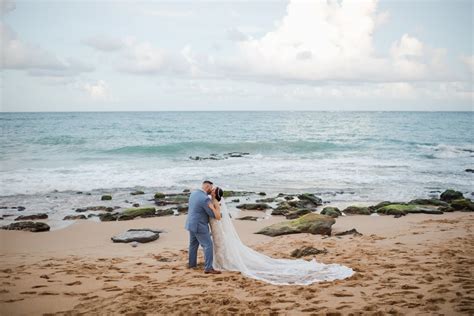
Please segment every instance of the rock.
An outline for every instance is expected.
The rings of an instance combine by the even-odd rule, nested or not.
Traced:
[[[346,208],[342,211],[346,214],[353,215],[370,215],[371,213],[370,209],[368,207],[356,206],[350,206]]]
[[[346,231],[334,234],[336,235],[334,236],[354,235],[357,236],[362,236],[362,234],[358,232],[354,227],[353,229]]]
[[[257,199],[256,202],[259,203],[271,203],[275,201],[275,198],[265,198],[263,199]]]
[[[448,206],[448,203],[444,201],[434,198],[430,198],[432,199],[415,199],[408,202],[408,204],[429,205],[438,206]]]
[[[155,204],[159,206],[163,206],[170,205],[178,204],[187,203],[189,199],[189,196],[185,194],[178,194],[174,195],[169,195],[165,198],[163,199],[155,199]]]
[[[290,211],[286,216],[287,219],[295,219],[307,214],[311,213],[313,211],[309,209],[298,209],[294,211]]]
[[[382,214],[388,215],[392,215],[412,213],[438,214],[443,214],[443,212],[439,210],[435,207],[426,206],[422,206],[414,204],[391,204],[381,208],[377,210],[377,213]]]
[[[157,192],[156,194],[155,192],[154,199],[164,199],[166,197],[165,194],[161,193],[162,192]]]
[[[156,215],[154,216],[167,216],[174,215],[174,209],[161,209],[156,211]]]
[[[271,208],[270,206],[264,203],[248,203],[246,204],[241,204],[236,206],[237,208],[247,210],[265,210]]]
[[[467,212],[471,212],[474,211],[474,203],[469,199],[468,199],[462,198],[464,199],[459,199],[453,200],[450,202],[450,206],[455,210]]]
[[[301,201],[307,201],[311,202],[314,206],[318,206],[323,204],[322,201],[322,199],[318,197],[313,194],[309,193],[305,193],[297,196]]]
[[[264,192],[259,192],[258,195],[262,196],[266,196],[266,193]]]
[[[99,214],[99,217],[101,221],[116,221],[118,219],[119,213],[102,213],[104,214]]]
[[[240,199],[235,199],[231,200],[231,202],[238,203],[240,202]]]
[[[74,220],[87,219],[85,215],[81,214],[79,215],[68,215],[63,218],[63,220]]]
[[[161,231],[154,230],[150,229],[130,229],[125,232],[110,238],[113,242],[122,243],[135,242],[144,243],[153,241],[158,239],[160,235]]]
[[[141,195],[145,194],[145,192],[140,190],[135,191],[130,193],[132,195]]]
[[[282,202],[278,204],[278,206],[274,209],[273,209],[271,214],[274,215],[281,215],[285,216],[289,214],[290,212],[294,211],[298,210],[297,209],[293,207],[287,202]]]
[[[394,204],[406,204],[403,202],[393,202],[387,201],[383,201],[373,206],[369,206],[368,208],[373,211],[374,211],[387,205]]]
[[[138,203],[133,203],[132,206],[134,207],[138,207],[141,205]]]
[[[23,222],[15,222],[5,226],[2,226],[1,229],[10,230],[20,230],[34,232],[38,232],[49,231],[51,227],[47,224],[42,222],[22,221]]]
[[[245,220],[256,221],[260,218],[259,217],[253,216],[243,216],[245,217],[235,218],[238,220]]]
[[[153,207],[143,207],[139,208],[129,208],[125,210],[121,213],[119,214],[118,219],[119,221],[126,220],[131,220],[137,217],[152,217],[156,215],[156,209]]]
[[[224,198],[228,197],[232,197],[245,196],[254,194],[254,192],[244,191],[236,191],[228,190],[223,192],[223,196]]]
[[[303,247],[305,248],[295,249],[296,250],[292,251],[291,256],[292,257],[300,258],[305,256],[323,254],[327,254],[327,249],[322,249],[322,250],[312,247]]]
[[[331,234],[331,226],[335,223],[334,219],[328,216],[312,213],[310,213],[301,217],[297,219],[274,224],[266,227],[257,232],[257,234],[263,234],[269,236],[277,236],[289,234],[304,233],[316,234],[329,235]]]
[[[111,212],[115,209],[120,208],[121,207],[115,206],[116,207],[98,206],[86,206],[88,207],[84,207],[76,209],[75,212],[79,212],[94,211],[102,211]]]
[[[190,189],[185,189],[184,188],[183,193],[190,193]]]
[[[112,196],[110,195],[102,195],[101,200],[112,200]]]
[[[463,198],[463,194],[461,192],[450,189],[447,189],[449,190],[445,190],[440,196],[440,199],[446,202],[450,202],[450,201]]]
[[[325,207],[321,212],[322,215],[326,215],[334,218],[338,218],[337,217],[342,215],[341,211],[336,207]]]
[[[16,211],[24,211],[26,208],[22,206],[18,206],[16,209],[18,210]]]
[[[184,204],[182,205],[178,205],[177,210],[178,213],[181,214],[186,214],[188,211],[188,204]]]
[[[466,172],[474,173],[474,169],[467,168],[469,169],[465,169],[465,173]]]
[[[15,221],[24,220],[30,220],[47,219],[48,217],[49,216],[45,213],[41,213],[37,214],[27,215],[17,216],[19,217],[15,218]]]

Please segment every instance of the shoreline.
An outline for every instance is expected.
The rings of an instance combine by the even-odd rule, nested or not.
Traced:
[[[206,276],[200,270],[192,271],[185,268],[187,257],[187,232],[183,229],[185,216],[176,216],[97,223],[87,221],[77,222],[65,229],[43,233],[33,233],[18,231],[0,231],[2,241],[1,276],[4,288],[0,295],[3,311],[10,315],[67,311],[94,313],[142,312],[147,313],[185,313],[190,310],[211,314],[239,312],[269,313],[354,312],[387,312],[391,310],[404,314],[415,311],[423,313],[439,312],[454,315],[472,312],[472,273],[470,268],[473,262],[473,236],[474,213],[453,212],[440,215],[412,214],[404,217],[355,215],[337,218],[333,228],[334,233],[356,228],[363,236],[328,236],[305,234],[298,234],[275,237],[254,234],[258,229],[282,218],[274,218],[267,222],[235,221],[237,231],[245,244],[270,256],[288,258],[294,249],[309,246],[328,250],[327,254],[316,255],[319,262],[343,264],[354,269],[357,273],[348,279],[302,286],[275,286],[244,277],[240,273],[226,272],[219,276]],[[133,227],[164,228],[168,231],[156,241],[132,247],[128,244],[111,243],[110,236]],[[203,260],[201,249],[197,260],[201,264]],[[267,298],[271,292],[273,299]]]

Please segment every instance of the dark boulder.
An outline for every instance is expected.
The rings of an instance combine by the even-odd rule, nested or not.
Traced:
[[[342,215],[341,211],[336,207],[325,207],[321,212],[322,215],[326,215],[334,218],[338,218],[337,217]]]
[[[270,206],[264,203],[247,203],[245,204],[241,204],[236,206],[237,208],[245,210],[265,210],[271,208]]]
[[[1,229],[8,230],[18,230],[34,232],[40,232],[49,231],[51,227],[47,224],[42,222],[22,221],[23,222],[15,222],[5,226],[2,226]]]
[[[30,220],[47,219],[48,217],[49,216],[45,213],[41,213],[37,214],[27,215],[17,216],[19,217],[15,218],[15,221],[24,220]]]
[[[449,190],[445,190],[440,196],[440,198],[442,201],[449,202],[453,200],[460,199],[464,198],[463,197],[463,195],[461,192],[453,190],[454,189],[447,189]]]
[[[334,219],[328,216],[312,213],[310,213],[301,217],[297,219],[274,224],[266,227],[257,232],[257,234],[263,234],[269,236],[277,236],[289,234],[305,233],[327,235],[331,235],[331,228],[335,221]]]
[[[153,241],[158,239],[160,235],[161,231],[154,230],[150,229],[130,229],[125,232],[115,236],[111,238],[113,242],[120,243],[124,243],[135,242],[144,243]]]
[[[291,252],[291,257],[299,258],[307,256],[310,256],[322,254],[326,254],[329,252],[325,248],[321,250],[313,247],[302,247],[304,248],[295,249],[295,250]]]

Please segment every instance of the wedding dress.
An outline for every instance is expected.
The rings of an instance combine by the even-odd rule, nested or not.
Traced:
[[[214,268],[218,270],[239,271],[245,276],[277,285],[308,285],[315,282],[328,281],[350,277],[354,272],[352,269],[342,265],[334,264],[325,264],[317,262],[315,259],[308,261],[301,259],[277,259],[269,257],[250,248],[243,244],[238,235],[232,222],[231,216],[223,199],[222,198],[221,205],[222,220],[218,220],[211,218],[210,222],[214,247]]]

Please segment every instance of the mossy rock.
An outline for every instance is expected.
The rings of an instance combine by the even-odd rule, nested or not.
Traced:
[[[138,191],[131,192],[131,195],[143,195],[146,193],[144,191],[136,190]]]
[[[271,198],[257,199],[256,202],[259,203],[271,203],[275,201],[275,198],[273,198],[269,197]]]
[[[445,190],[440,196],[440,199],[446,202],[450,202],[450,201],[464,198],[462,193],[458,191],[456,191],[452,189],[447,189],[449,190]]]
[[[326,215],[331,217],[333,218],[337,218],[337,217],[342,215],[341,211],[336,207],[325,207],[321,212],[322,215]]]
[[[241,204],[236,206],[237,208],[245,210],[265,210],[271,208],[268,204],[262,203],[247,203],[245,204]]]
[[[153,207],[141,207],[137,208],[130,208],[125,210],[119,215],[118,220],[129,220],[133,219],[137,217],[152,217],[156,215],[156,209]]]
[[[346,214],[355,215],[370,215],[371,213],[370,209],[368,207],[358,206],[350,206],[346,208],[342,211]]]
[[[455,210],[470,212],[474,211],[474,203],[469,199],[455,199],[457,200],[453,200],[450,202],[450,206]]]
[[[158,210],[156,211],[156,215],[149,215],[152,216],[169,216],[174,215],[174,210],[172,209],[161,209],[163,210]]]
[[[164,193],[158,192],[154,194],[154,199],[164,199],[166,196]]]
[[[112,200],[112,196],[110,195],[102,195],[101,200]]]
[[[430,198],[432,199],[416,199],[412,200],[407,204],[429,205],[438,206],[448,206],[448,203],[444,201],[434,198]]]
[[[290,212],[286,215],[286,218],[289,219],[295,219],[307,214],[311,213],[313,211],[310,209],[297,209],[297,210]]]
[[[395,202],[387,201],[383,201],[373,206],[369,206],[368,208],[373,211],[374,211],[385,206],[392,204],[407,204],[403,202]]]
[[[274,224],[266,227],[257,232],[257,234],[263,234],[271,237],[289,234],[305,233],[327,235],[331,235],[331,227],[335,222],[334,218],[327,216],[314,213],[310,213],[297,219]]]
[[[81,214],[79,215],[68,215],[63,218],[63,220],[78,220],[87,219],[85,215]]]
[[[254,194],[254,192],[242,191],[237,191],[227,190],[223,192],[223,196],[224,198],[231,197],[244,196]]]
[[[118,219],[119,215],[119,213],[102,213],[104,214],[99,214],[99,217],[101,221],[116,221]]]
[[[438,208],[430,206],[425,206],[414,204],[391,204],[381,208],[377,210],[377,213],[388,215],[397,215],[401,214],[402,215],[410,213],[414,213],[437,214],[444,214]]]
[[[303,201],[307,201],[310,202],[316,206],[322,205],[322,199],[318,197],[311,193],[305,193],[297,196],[299,200]]]

